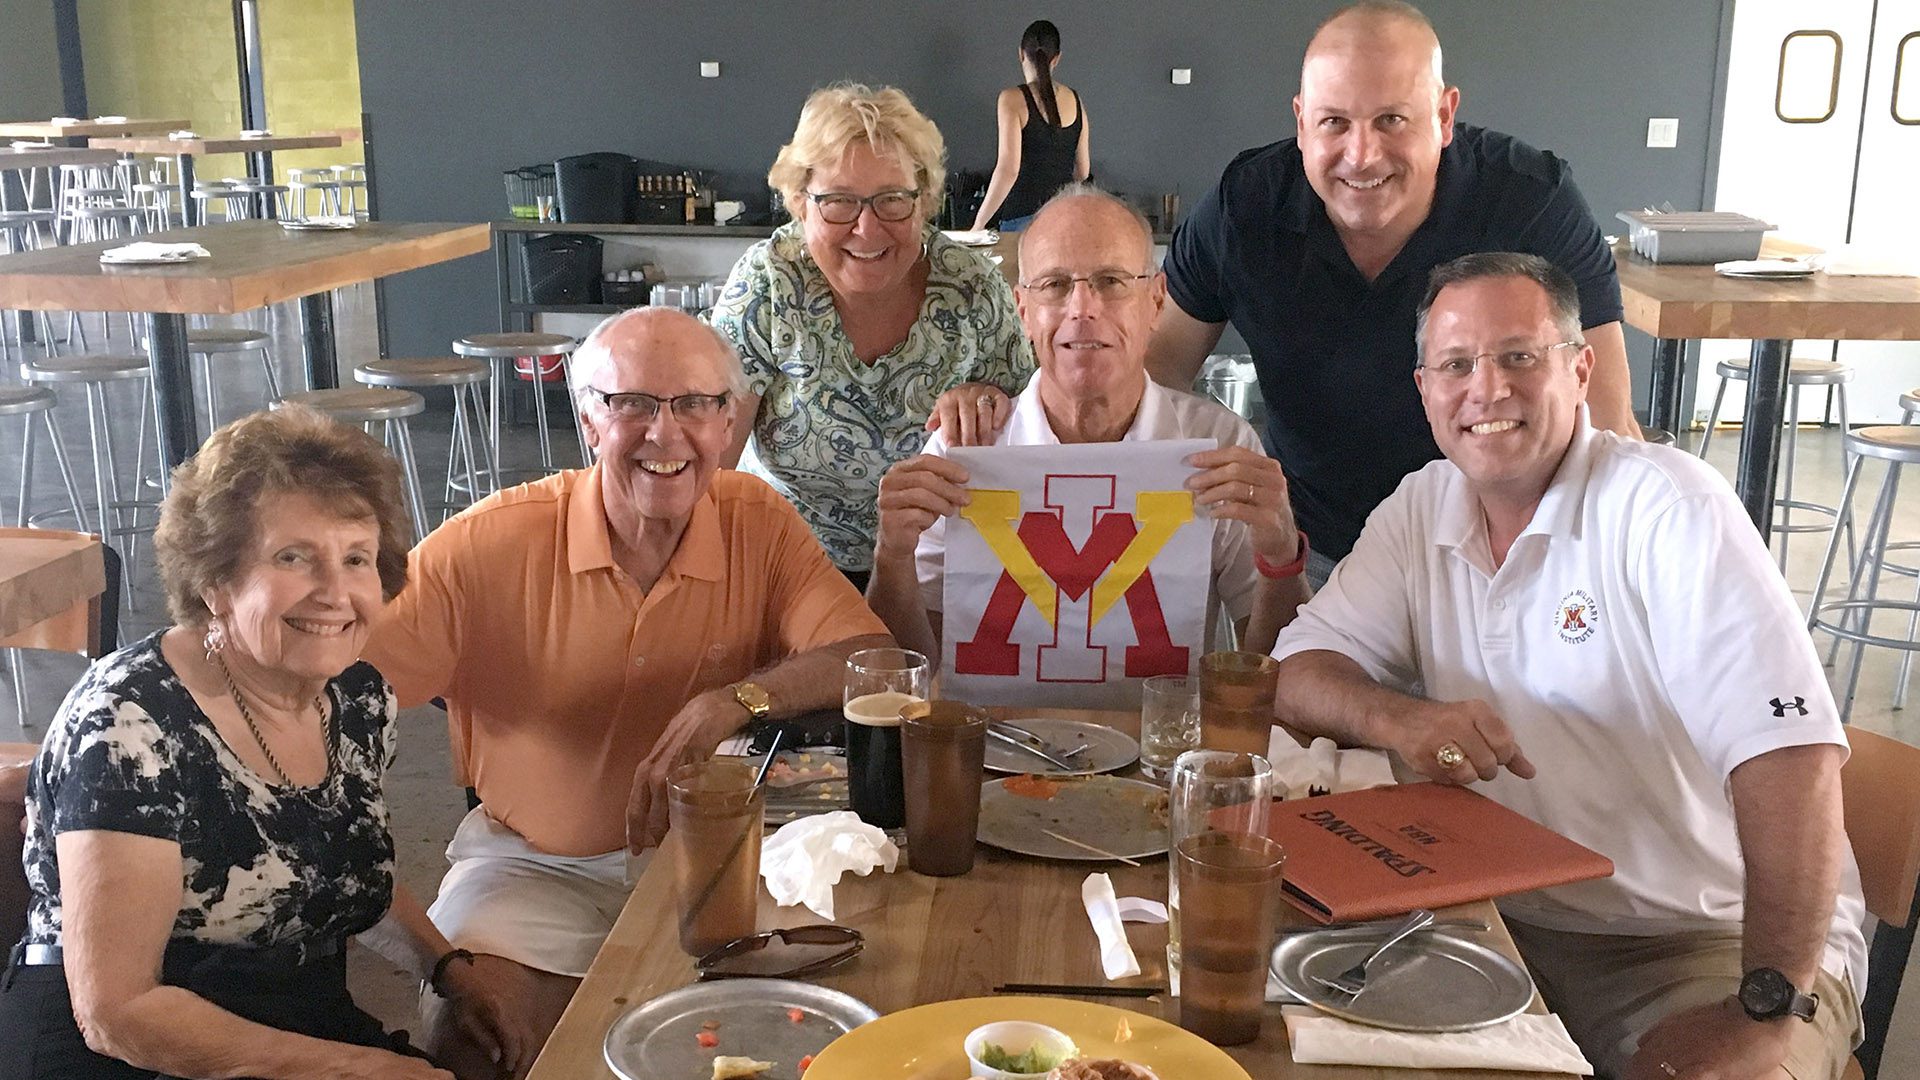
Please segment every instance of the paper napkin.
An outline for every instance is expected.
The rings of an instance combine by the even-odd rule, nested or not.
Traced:
[[[760,871],[770,894],[779,906],[803,904],[823,919],[834,920],[833,887],[848,870],[864,877],[877,867],[891,874],[899,860],[899,848],[879,829],[865,823],[852,811],[837,811],[791,822],[767,837],[763,843]]]
[[[1489,1069],[1567,1072],[1591,1076],[1593,1070],[1556,1015],[1522,1014],[1502,1023],[1466,1032],[1436,1033],[1411,1033],[1367,1026],[1330,1016],[1305,1005],[1282,1006],[1293,1061],[1304,1064],[1337,1064],[1432,1069]]]
[[[1120,906],[1109,875],[1105,873],[1092,873],[1083,882],[1082,899],[1099,944],[1104,974],[1110,981],[1140,975],[1141,969],[1125,933]]]
[[[197,243],[170,243],[136,242],[123,246],[104,250],[99,257],[102,263],[128,262],[183,261],[191,259],[209,257],[211,253]]]
[[[1341,749],[1329,738],[1315,738],[1310,747],[1302,748],[1287,732],[1275,727],[1270,736],[1269,755],[1276,791],[1294,799],[1395,784],[1390,757],[1384,752],[1362,748]]]

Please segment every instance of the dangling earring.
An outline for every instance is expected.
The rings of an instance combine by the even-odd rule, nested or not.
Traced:
[[[225,631],[217,616],[210,619],[202,641],[205,657],[209,662],[213,662],[227,644]]]

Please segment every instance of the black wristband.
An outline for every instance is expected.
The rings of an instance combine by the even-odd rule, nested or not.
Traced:
[[[440,984],[449,963],[455,960],[462,960],[470,965],[474,963],[474,954],[467,949],[455,948],[440,957],[435,963],[427,980],[428,984],[436,994],[443,997],[447,996]]]

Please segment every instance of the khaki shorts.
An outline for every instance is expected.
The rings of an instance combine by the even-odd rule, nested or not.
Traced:
[[[472,810],[456,831],[447,853],[451,865],[427,914],[454,946],[498,956],[538,970],[573,977],[583,977],[630,895],[628,861],[624,851],[589,857],[555,856],[538,851],[511,829],[487,816],[483,807]]]
[[[1603,1078],[1622,1074],[1645,1032],[1673,1013],[1723,1000],[1736,993],[1742,973],[1741,934],[1737,931],[1693,931],[1656,937],[1589,934],[1550,930],[1510,921],[1510,931],[1548,1006],[1560,1015],[1575,1040]],[[1857,997],[1848,978],[1820,971],[1814,989],[1821,1002],[1812,1022],[1792,1022],[1793,1037],[1784,1067],[1795,1080],[1839,1080],[1862,1025]]]

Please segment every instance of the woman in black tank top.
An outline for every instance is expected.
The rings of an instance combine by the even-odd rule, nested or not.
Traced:
[[[1021,37],[1020,59],[1026,82],[1001,92],[998,101],[998,160],[973,227],[980,230],[994,225],[1011,232],[1023,229],[1028,220],[1053,193],[1066,184],[1089,178],[1088,123],[1080,96],[1051,77],[1060,55],[1059,31],[1051,22],[1043,20],[1032,23]]]

